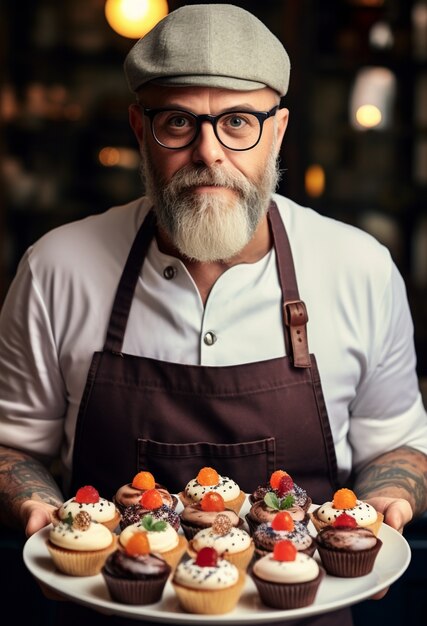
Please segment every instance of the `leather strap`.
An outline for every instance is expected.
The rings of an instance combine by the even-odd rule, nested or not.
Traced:
[[[295,367],[310,367],[311,363],[308,346],[307,331],[308,314],[304,302],[299,299],[294,301],[286,301],[283,306],[285,324],[289,329],[292,348],[293,363]]]

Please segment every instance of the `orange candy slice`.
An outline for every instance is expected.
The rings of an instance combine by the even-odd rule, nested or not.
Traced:
[[[219,475],[216,470],[210,467],[203,467],[199,472],[197,476],[197,481],[200,485],[205,486],[213,486],[219,484]]]
[[[271,474],[270,481],[270,485],[273,489],[277,489],[279,486],[280,482],[282,478],[283,477],[289,475],[283,470],[276,470]]]
[[[135,475],[132,482],[132,487],[143,490],[152,489],[155,487],[155,480],[153,476],[150,472],[146,471],[141,471]]]
[[[350,509],[355,507],[356,505],[357,498],[355,494],[352,490],[346,488],[342,488],[335,492],[333,498],[333,504],[334,508],[339,509]]]
[[[200,501],[202,511],[216,511],[220,512],[225,510],[225,505],[223,497],[219,493],[211,492],[207,492]]]
[[[276,530],[293,531],[295,527],[293,519],[290,514],[286,511],[279,511],[274,517],[271,523],[273,529]]]
[[[163,500],[160,493],[157,489],[149,489],[142,494],[140,501],[141,505],[145,508],[149,510],[157,509],[163,505]]]
[[[126,545],[125,550],[128,555],[133,556],[148,554],[150,550],[149,540],[146,532],[139,532],[139,531],[132,534],[128,541]]]

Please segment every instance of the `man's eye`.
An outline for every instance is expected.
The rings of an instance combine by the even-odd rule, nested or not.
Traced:
[[[236,129],[240,128],[244,126],[246,122],[241,116],[235,115],[234,116],[230,116],[226,121],[227,124],[232,128]]]
[[[176,115],[174,116],[169,118],[168,123],[169,126],[175,128],[179,129],[184,128],[190,125],[190,120],[184,116],[180,115],[180,116]]]

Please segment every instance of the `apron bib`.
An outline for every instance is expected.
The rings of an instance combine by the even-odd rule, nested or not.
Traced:
[[[151,211],[141,226],[133,244],[118,287],[103,351],[94,353],[78,416],[74,450],[71,494],[83,484],[92,484],[106,497],[112,496],[118,487],[128,482],[142,469],[152,472],[157,481],[177,493],[206,464],[235,480],[245,492],[252,491],[258,484],[266,482],[275,469],[282,468],[289,472],[297,483],[307,490],[315,503],[325,501],[337,487],[337,465],[332,437],[315,357],[309,354],[306,331],[307,315],[304,304],[299,298],[290,245],[276,205],[271,203],[268,215],[276,254],[279,279],[283,295],[284,334],[288,356],[258,362],[222,367],[184,365],[121,353],[122,345],[134,291],[147,250],[155,231],[155,217]]]

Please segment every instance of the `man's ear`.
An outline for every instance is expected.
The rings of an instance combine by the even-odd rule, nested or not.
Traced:
[[[289,109],[283,108],[278,110],[276,114],[277,124],[277,144],[279,150],[287,128],[289,117]]]
[[[132,103],[129,108],[129,119],[130,125],[135,135],[140,146],[141,146],[143,139],[143,116],[140,107],[136,103]]]

